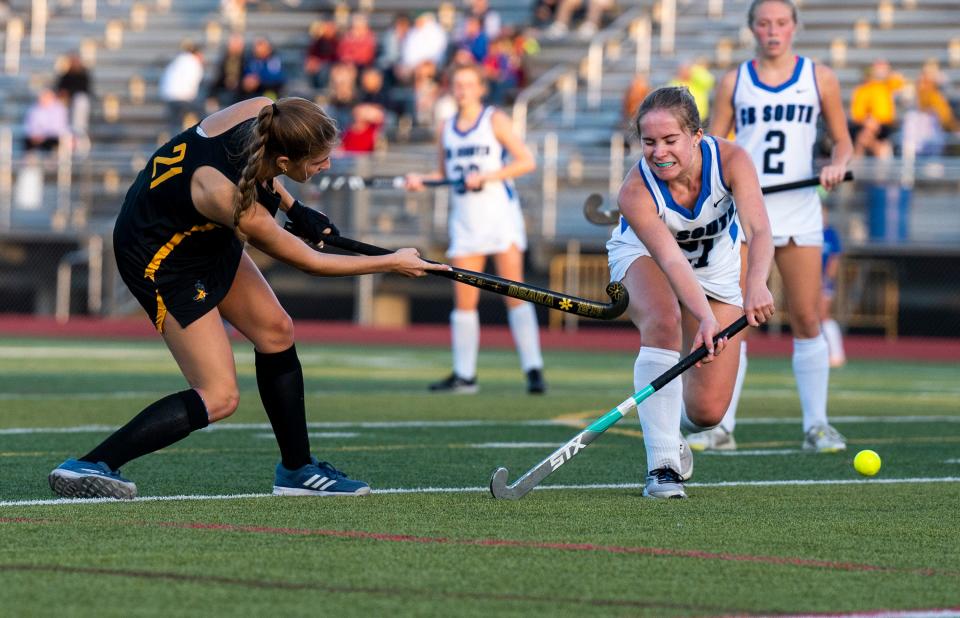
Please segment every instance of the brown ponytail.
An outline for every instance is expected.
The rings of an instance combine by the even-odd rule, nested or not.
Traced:
[[[290,97],[262,107],[249,131],[241,161],[245,161],[238,184],[237,198],[234,209],[234,227],[238,226],[243,213],[252,206],[256,198],[256,184],[265,180],[269,169],[268,162],[275,157],[287,156],[293,165],[308,157],[328,153],[337,142],[337,128],[335,122],[315,103],[302,98]]]

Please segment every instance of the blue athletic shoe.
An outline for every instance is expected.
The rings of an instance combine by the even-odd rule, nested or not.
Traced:
[[[350,479],[327,462],[320,462],[315,458],[311,456],[311,463],[295,470],[288,470],[281,463],[277,463],[273,495],[294,496],[362,496],[370,493],[370,488],[366,483]]]
[[[103,462],[95,464],[74,459],[68,459],[50,473],[48,477],[48,481],[51,488],[57,495],[67,498],[101,498],[132,499],[137,496],[137,487],[133,482],[122,477],[119,470],[112,470]]]

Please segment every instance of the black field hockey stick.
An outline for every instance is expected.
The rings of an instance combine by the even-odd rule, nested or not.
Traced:
[[[406,181],[404,176],[371,176],[347,175],[323,175],[318,177],[316,185],[320,191],[356,191],[372,189],[388,189],[401,190],[405,188]],[[455,186],[459,187],[463,181],[459,180],[441,179],[443,180],[427,180],[421,181],[425,187]]]
[[[498,468],[492,475],[489,486],[493,497],[499,499],[518,500],[538,485],[548,476],[576,455],[643,401],[705,357],[708,353],[706,346],[702,345],[671,368],[655,379],[643,389],[635,393],[605,414],[595,420],[582,431],[527,472],[511,485],[506,485],[510,474],[505,467]],[[742,315],[739,319],[718,333],[714,338],[714,343],[721,338],[729,338],[735,335],[748,325],[747,317]]]
[[[604,199],[600,194],[594,193],[588,196],[584,203],[583,210],[585,218],[590,222],[599,225],[613,225],[618,222],[620,213],[618,208],[603,208]],[[819,176],[807,179],[775,185],[762,188],[763,195],[820,185]],[[854,177],[852,171],[847,171],[842,181],[852,181]]]
[[[484,273],[452,267],[450,271],[438,270],[427,271],[428,273],[498,294],[526,301],[560,311],[586,317],[604,320],[611,320],[623,314],[629,303],[629,298],[626,288],[619,282],[611,282],[606,289],[607,295],[611,298],[611,302],[605,303],[577,297]],[[340,236],[324,236],[323,240],[326,244],[360,254],[374,256],[392,254],[391,250]]]

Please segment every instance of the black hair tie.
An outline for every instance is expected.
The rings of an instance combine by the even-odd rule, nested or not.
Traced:
[[[272,107],[273,115],[275,116],[279,114],[279,110],[277,105],[274,101],[274,103],[272,103]]]

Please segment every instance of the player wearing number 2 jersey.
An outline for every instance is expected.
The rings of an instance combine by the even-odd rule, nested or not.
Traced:
[[[507,279],[522,281],[526,236],[518,198],[512,179],[535,170],[534,157],[513,130],[508,116],[501,111],[483,105],[486,86],[479,66],[469,65],[456,68],[451,77],[452,93],[457,105],[457,114],[443,124],[439,142],[439,171],[426,176],[411,174],[406,178],[409,190],[422,190],[424,179],[447,179],[459,181],[451,197],[448,255],[453,266],[475,271],[483,271],[489,255],[493,256],[497,273]],[[450,316],[453,354],[453,372],[445,379],[430,386],[433,392],[474,393],[478,388],[476,380],[479,339],[479,289],[454,283],[455,307]],[[543,366],[536,315],[532,304],[506,297],[508,321],[527,380],[528,393],[541,394],[545,389],[542,372]]]
[[[679,361],[681,349],[694,349],[705,343],[712,354],[705,359],[706,365],[687,374],[683,381],[673,380],[638,406],[647,457],[645,496],[660,498],[686,498],[683,483],[692,473],[692,459],[682,445],[681,418],[691,428],[705,430],[718,424],[728,406],[738,370],[739,356],[726,354],[713,358],[727,343],[721,340],[714,349],[712,339],[721,324],[728,325],[745,313],[752,326],[765,322],[775,309],[766,283],[774,250],[755,170],[745,151],[735,144],[704,135],[694,99],[685,88],[669,87],[655,90],[641,103],[635,122],[644,157],[628,174],[617,197],[622,217],[607,246],[612,280],[622,281],[630,294],[629,315],[640,331],[642,344],[634,368],[634,391],[640,390]],[[743,298],[740,289],[740,239],[742,235],[750,248]]]
[[[763,187],[813,177],[813,150],[821,114],[834,144],[830,160],[818,173],[823,188],[830,189],[841,182],[853,150],[842,105],[838,79],[831,69],[793,53],[792,44],[797,24],[797,10],[792,0],[753,0],[746,18],[758,44],[758,55],[724,76],[718,89],[709,132],[724,136],[734,129],[737,143],[750,153]],[[822,452],[845,450],[845,439],[828,424],[826,408],[829,372],[827,344],[820,332],[819,305],[821,286],[821,246],[823,241],[821,207],[815,187],[764,196],[775,245],[775,260],[783,281],[794,339],[793,366],[803,410],[804,449]],[[719,428],[690,438],[692,448],[736,448],[732,438],[737,404],[735,399]],[[741,345],[742,367],[746,366],[745,344]]]

